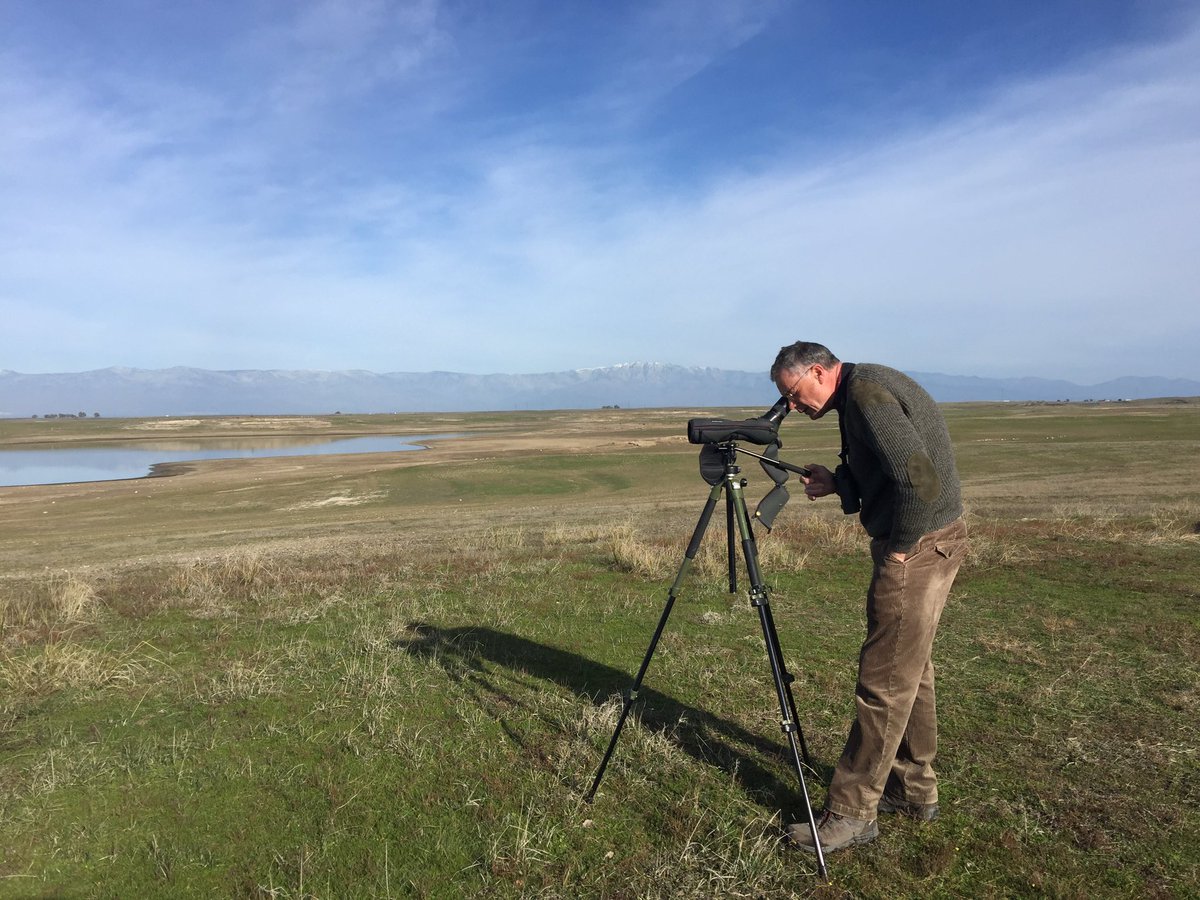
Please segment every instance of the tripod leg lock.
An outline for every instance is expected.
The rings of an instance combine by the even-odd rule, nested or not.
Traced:
[[[769,606],[769,597],[765,588],[755,588],[750,591],[749,596],[751,607],[760,608],[765,606]]]

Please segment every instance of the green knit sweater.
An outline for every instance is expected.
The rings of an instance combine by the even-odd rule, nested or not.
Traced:
[[[888,552],[909,552],[923,534],[942,528],[962,515],[961,490],[948,431],[943,417],[932,397],[909,376],[883,365],[845,363],[833,403],[839,414],[848,456],[847,462],[855,480],[861,505],[860,519],[869,536],[888,540]]]

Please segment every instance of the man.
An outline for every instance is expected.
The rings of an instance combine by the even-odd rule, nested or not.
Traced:
[[[867,594],[867,635],[860,652],[855,719],[830,784],[817,832],[823,849],[831,851],[871,841],[878,835],[877,813],[903,813],[928,822],[938,814],[937,780],[933,768],[937,738],[932,645],[940,616],[967,547],[959,481],[947,428],[937,405],[925,390],[903,373],[881,365],[843,363],[821,344],[798,342],[781,349],[769,374],[791,407],[815,420],[836,409],[842,438],[842,463],[835,471],[810,463],[804,491],[811,500],[837,493],[847,514],[861,509],[860,521],[871,538],[872,575]],[[799,847],[815,850],[808,823],[789,825],[788,839]]]

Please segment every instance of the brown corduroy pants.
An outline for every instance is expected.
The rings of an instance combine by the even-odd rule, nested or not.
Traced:
[[[876,818],[878,801],[886,788],[888,795],[919,804],[937,803],[937,779],[932,765],[938,748],[932,646],[944,605],[968,546],[967,529],[961,517],[944,528],[924,535],[903,564],[886,559],[886,540],[872,540],[873,574],[867,597],[867,636],[861,648],[856,696],[856,717],[830,785],[825,806],[838,815],[867,820]]]

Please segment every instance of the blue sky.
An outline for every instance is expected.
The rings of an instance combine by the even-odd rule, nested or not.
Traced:
[[[60,373],[112,366],[533,373],[643,361],[765,371],[780,346],[798,339],[823,341],[844,359],[883,362],[911,371],[1064,378],[1088,384],[1131,373],[1200,379],[1200,13],[1188,2],[706,2],[420,2],[252,0],[164,3],[159,0],[0,0],[0,369]]]

